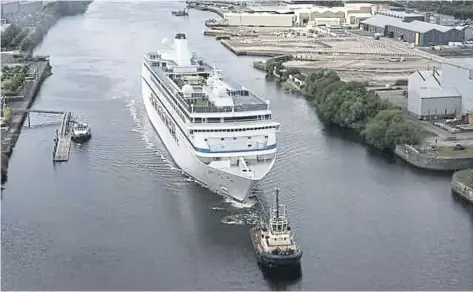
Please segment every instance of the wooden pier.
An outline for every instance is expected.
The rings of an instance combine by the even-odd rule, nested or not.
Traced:
[[[56,135],[54,141],[53,162],[59,162],[68,161],[70,152],[71,142],[71,127],[73,122],[72,120],[72,116],[71,112],[65,112],[63,115],[60,127],[56,132]]]

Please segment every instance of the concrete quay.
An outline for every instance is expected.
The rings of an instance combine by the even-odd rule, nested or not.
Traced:
[[[460,171],[454,173],[452,177],[451,186],[452,192],[457,195],[458,195],[470,203],[473,203],[473,189],[471,183],[472,181],[473,183],[473,170],[469,169],[468,170],[464,170]]]

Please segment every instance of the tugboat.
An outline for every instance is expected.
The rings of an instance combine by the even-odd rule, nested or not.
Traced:
[[[91,137],[91,130],[89,126],[85,123],[75,123],[73,127],[72,132],[71,140],[77,143],[82,143],[88,141]]]
[[[250,236],[259,264],[267,268],[292,267],[300,269],[300,260],[303,253],[295,242],[293,235],[286,216],[286,207],[283,205],[279,205],[279,189],[275,187],[276,206],[267,222],[261,222],[256,226],[250,229]],[[279,211],[282,207],[282,212]]]

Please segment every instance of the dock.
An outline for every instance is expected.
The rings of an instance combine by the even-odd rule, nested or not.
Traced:
[[[54,141],[53,162],[61,162],[68,161],[70,152],[71,142],[71,136],[72,116],[71,112],[64,112],[62,119],[61,124],[58,130],[56,130],[56,135]]]

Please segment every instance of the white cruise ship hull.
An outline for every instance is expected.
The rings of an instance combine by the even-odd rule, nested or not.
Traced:
[[[214,192],[226,196],[228,196],[239,201],[243,201],[248,197],[254,186],[258,181],[229,173],[207,165],[200,161],[194,154],[194,150],[180,129],[176,126],[176,135],[178,143],[170,133],[168,129],[151,103],[150,98],[153,92],[157,95],[159,100],[163,100],[163,93],[159,91],[152,91],[145,81],[142,81],[142,94],[144,103],[148,117],[155,130],[175,162],[183,172],[189,175],[200,184]],[[269,167],[268,171],[272,168],[275,159],[273,159]]]

